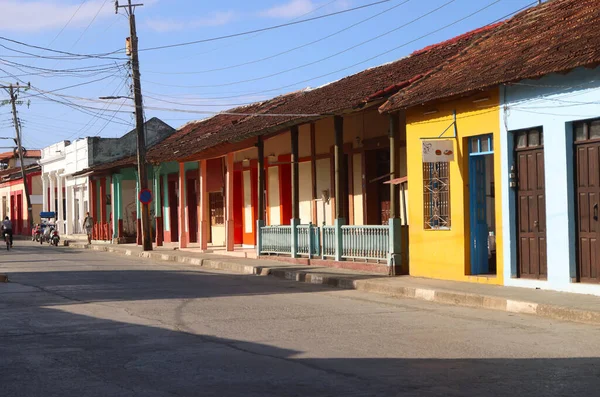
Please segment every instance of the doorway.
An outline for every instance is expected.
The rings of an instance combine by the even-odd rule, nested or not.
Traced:
[[[389,180],[390,168],[390,158],[389,147],[383,149],[371,150],[365,151],[365,165],[366,193],[366,224],[373,225],[385,225],[389,224],[390,212],[390,185],[383,183]]]
[[[577,242],[578,246],[577,259],[577,270],[579,282],[600,283],[600,229],[599,225],[600,177],[600,120],[577,122],[574,126],[574,136],[576,179],[575,183],[577,208]]]
[[[186,183],[188,215],[189,221],[189,242],[194,243],[198,242],[197,238],[198,226],[198,192],[199,182],[196,177],[188,177]]]
[[[178,181],[177,176],[175,176],[168,179],[168,189],[169,211],[170,222],[171,242],[178,242],[179,222],[179,185]]]
[[[496,257],[495,230],[496,226],[495,211],[495,194],[493,136],[489,134],[469,138],[469,202],[471,247],[470,248],[471,275],[477,275],[496,274]]]
[[[517,184],[516,194],[517,208],[517,226],[518,276],[522,278],[547,279],[546,236],[545,186],[543,139],[543,132],[539,129],[531,129],[515,133],[515,152]]]

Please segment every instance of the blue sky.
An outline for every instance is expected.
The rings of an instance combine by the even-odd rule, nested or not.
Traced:
[[[140,52],[140,59],[146,118],[159,117],[174,127],[209,116],[213,112],[310,86],[315,87],[353,73],[403,57],[415,50],[485,25],[530,4],[531,0],[392,0],[379,5],[311,22],[241,37],[173,48]],[[130,95],[124,60],[110,59],[39,59],[13,50],[48,56],[61,55],[0,40],[0,58],[0,84],[14,83],[17,77],[37,88],[21,94],[21,98],[30,103],[19,106],[25,147],[40,148],[62,140],[90,136],[116,137],[133,128],[132,101],[125,99],[110,102],[98,100],[100,96]],[[145,0],[136,13],[140,49],[199,40],[251,30],[344,10],[371,3],[376,0],[273,0],[241,1]],[[0,0],[3,22],[0,26],[0,36],[30,44],[78,54],[100,54],[122,49],[129,31],[127,18],[114,14],[114,0]],[[9,106],[0,106],[0,137],[14,136]],[[79,68],[78,72],[58,73],[52,71]],[[40,96],[39,90],[45,91],[62,90]],[[459,20],[489,5],[489,7],[463,20]],[[306,45],[327,36],[331,37],[310,45]],[[118,53],[111,57],[124,58],[124,54]],[[71,107],[54,101],[70,102]]]

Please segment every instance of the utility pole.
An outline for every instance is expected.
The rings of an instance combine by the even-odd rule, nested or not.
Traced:
[[[138,174],[140,191],[148,189],[145,134],[143,109],[138,52],[138,41],[134,11],[135,6],[143,6],[143,4],[132,4],[131,0],[128,0],[128,4],[121,6],[117,0],[115,2],[115,10],[117,13],[119,8],[125,8],[129,16],[130,28],[131,60],[133,85],[136,121],[137,145],[137,152]],[[152,246],[149,203],[140,203],[141,211],[141,226],[143,251],[152,251]]]
[[[19,88],[17,83],[17,90],[15,90],[11,83],[8,87],[4,86],[4,88],[8,91],[12,108],[13,121],[15,128],[16,137],[15,138],[15,142],[17,146],[17,151],[19,158],[23,183],[23,187],[25,194],[28,217],[28,227],[30,230],[33,226],[33,215],[30,197],[29,188],[27,184],[26,173],[23,154],[24,150],[21,141],[20,125],[18,120],[16,107],[17,101],[17,96]]]

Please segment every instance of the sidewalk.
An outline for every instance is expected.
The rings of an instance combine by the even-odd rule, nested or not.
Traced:
[[[389,277],[378,274],[325,267],[296,265],[262,259],[254,259],[231,257],[177,250],[161,247],[149,252],[143,252],[140,246],[132,245],[115,245],[103,244],[89,246],[83,243],[70,241],[69,247],[102,251],[161,261],[168,261],[200,266],[206,269],[222,270],[243,274],[253,274],[261,276],[270,276],[300,282],[325,285],[338,288],[350,289],[396,297],[419,299],[438,303],[497,310],[509,312],[535,315],[552,319],[600,325],[600,297],[550,291],[418,278],[407,276]]]

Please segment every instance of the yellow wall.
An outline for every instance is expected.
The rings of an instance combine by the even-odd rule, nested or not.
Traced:
[[[503,284],[503,261],[502,250],[497,251],[497,277],[470,276],[470,242],[468,180],[468,137],[493,133],[495,188],[495,212],[497,220],[501,220],[501,183],[499,115],[499,99],[497,89],[487,93],[481,93],[474,97],[426,106],[415,107],[407,110],[407,164],[410,189],[408,199],[411,204],[409,208],[409,242],[410,274],[414,276],[464,281],[470,281],[497,284]],[[457,111],[457,137],[454,141],[455,160],[450,163],[450,190],[451,226],[450,230],[424,230],[422,153],[421,148],[421,138],[438,136],[452,123],[452,109]],[[497,221],[496,233],[496,246],[502,247],[502,230]],[[489,101],[473,103],[473,99],[489,97]],[[427,115],[422,114],[436,108],[438,113]],[[444,136],[452,136],[454,130],[450,128]]]

